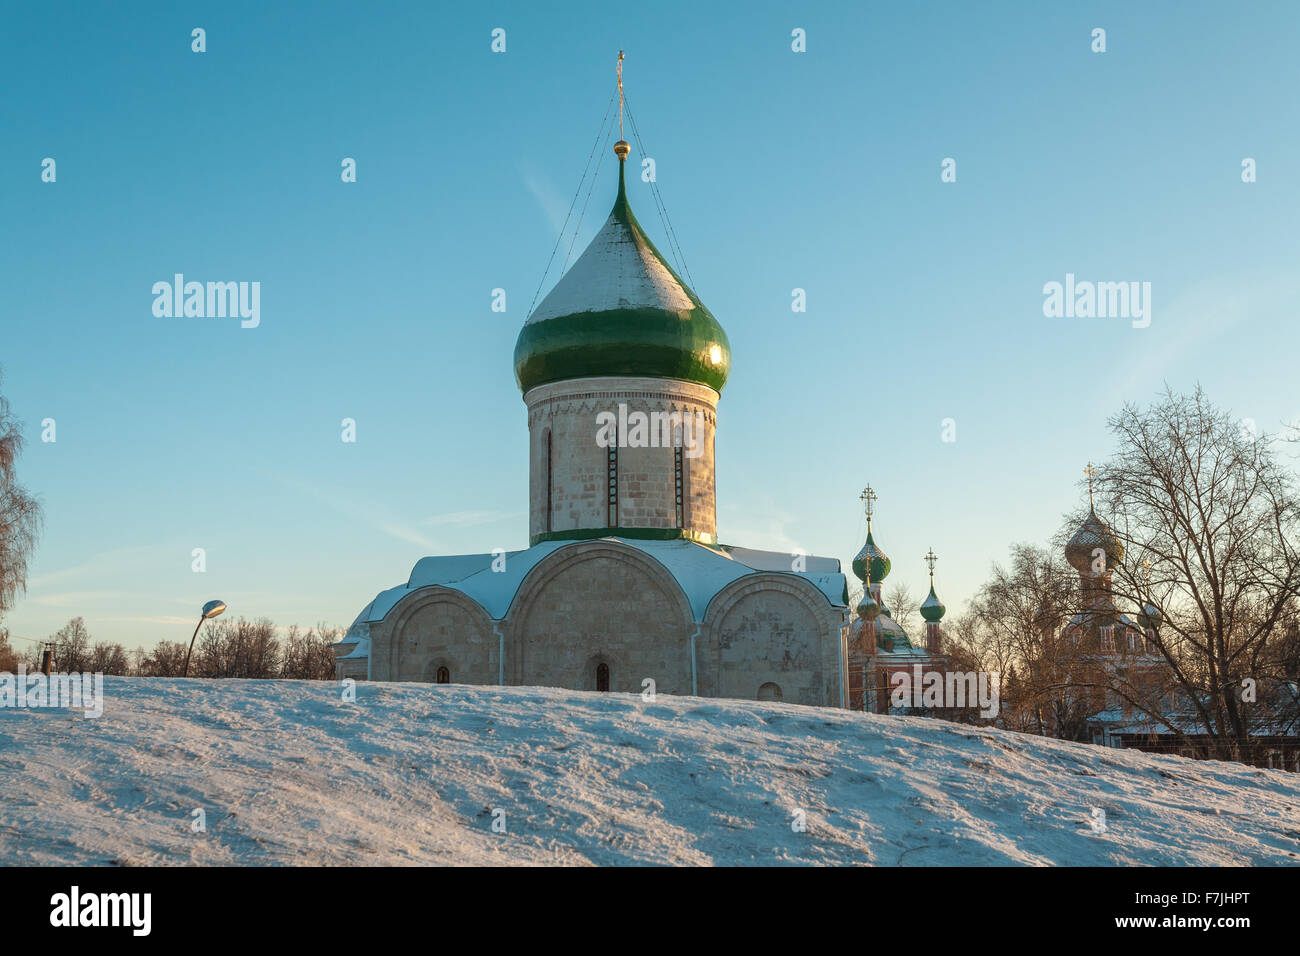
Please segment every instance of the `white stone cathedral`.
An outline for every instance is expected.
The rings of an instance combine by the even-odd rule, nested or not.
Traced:
[[[714,446],[717,404],[730,370],[730,343],[718,322],[648,240],[629,207],[624,179],[627,143],[615,144],[619,172],[618,195],[609,217],[590,245],[528,318],[515,346],[514,364],[529,427],[530,547],[516,552],[427,557],[416,563],[407,581],[374,597],[336,648],[338,677],[451,683],[552,686],[578,690],[641,692],[652,679],[657,693],[774,700],[821,706],[847,706],[847,587],[837,559],[747,549],[717,543]]]

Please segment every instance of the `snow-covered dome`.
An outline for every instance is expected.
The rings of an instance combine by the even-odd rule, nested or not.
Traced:
[[[720,392],[729,375],[731,358],[729,341],[720,324],[650,242],[631,211],[626,195],[623,166],[628,144],[621,141],[614,147],[619,158],[618,195],[608,219],[584,252],[527,319],[515,346],[514,365],[517,382],[524,394],[537,385],[577,378],[619,376],[677,379],[702,384]]]

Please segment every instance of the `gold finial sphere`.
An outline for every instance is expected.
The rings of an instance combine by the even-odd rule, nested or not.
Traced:
[[[620,139],[619,141],[614,144],[614,150],[620,161],[624,161],[630,152],[630,148],[628,143]]]

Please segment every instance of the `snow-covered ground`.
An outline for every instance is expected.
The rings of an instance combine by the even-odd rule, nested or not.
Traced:
[[[0,860],[7,864],[787,864],[1300,864],[1300,775],[1072,744],[918,718],[883,717],[771,703],[585,693],[533,688],[359,684],[356,703],[345,703],[335,683],[107,678],[104,715],[95,720],[66,711],[0,709]],[[193,833],[194,810],[203,810],[206,830]],[[806,818],[806,832],[795,831],[796,810]]]

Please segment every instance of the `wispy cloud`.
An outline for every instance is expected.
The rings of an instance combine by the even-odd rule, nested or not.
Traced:
[[[419,532],[412,523],[392,513],[390,509],[380,503],[359,499],[353,495],[340,493],[336,490],[305,481],[300,478],[276,472],[267,472],[269,476],[280,484],[297,492],[308,496],[339,514],[376,529],[395,538],[430,549],[436,548],[435,542]]]
[[[99,602],[112,601],[126,596],[125,592],[111,589],[100,589],[98,590],[80,590],[37,594],[30,596],[27,600],[34,605],[57,608],[80,607]]]
[[[1141,346],[1128,350],[1129,362],[1120,394],[1129,395],[1147,392],[1153,374],[1169,376],[1182,366],[1188,352],[1205,347],[1216,339],[1226,336],[1241,337],[1245,326],[1254,328],[1261,342],[1269,338],[1279,320],[1286,321],[1289,306],[1295,299],[1298,283],[1294,276],[1286,275],[1259,276],[1208,280],[1191,285],[1164,307],[1157,306],[1152,319],[1152,328],[1134,331],[1134,342]]]
[[[271,477],[282,485],[312,498],[339,514],[376,529],[394,538],[434,552],[439,549],[439,543],[424,532],[437,528],[459,528],[490,524],[520,517],[522,512],[485,509],[452,511],[411,520],[394,513],[392,509],[381,503],[362,499],[282,473],[270,473]]]
[[[95,619],[97,623],[153,624],[171,626],[181,629],[186,625],[192,628],[196,623],[197,615],[185,616],[126,616],[98,615]]]
[[[387,522],[381,522],[378,526],[379,530],[397,539],[423,547],[430,550],[436,548],[436,544],[429,538],[420,534],[412,528],[399,523]]]
[[[560,236],[569,206],[562,194],[549,179],[531,167],[519,162],[517,167],[525,185],[549,222],[556,237]]]
[[[425,527],[448,526],[462,527],[483,525],[521,517],[523,512],[516,511],[512,512],[496,510],[466,510],[435,515],[421,520],[418,524]]]
[[[34,591],[66,579],[90,576],[118,569],[132,559],[160,549],[141,546],[107,551],[96,555],[79,564],[29,578],[28,589]]]

